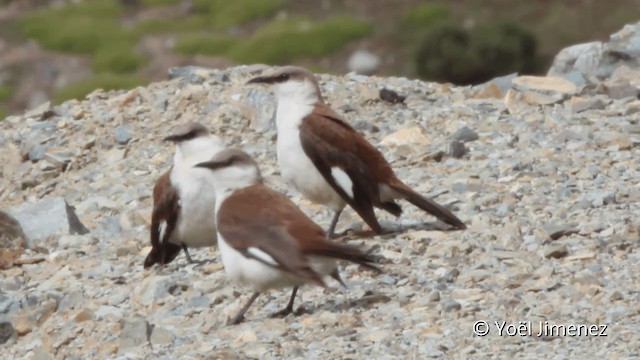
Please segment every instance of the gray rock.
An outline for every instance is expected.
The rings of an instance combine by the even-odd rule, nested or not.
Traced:
[[[588,79],[595,73],[600,61],[603,51],[604,44],[601,42],[591,42],[588,43],[573,45],[563,49],[556,55],[550,68],[547,73],[548,76],[561,76],[576,71]]]
[[[7,212],[15,218],[20,224],[26,236],[25,242],[27,248],[33,248],[40,241],[50,236],[68,234],[87,234],[89,231],[80,221],[73,208],[61,197],[47,197],[34,202],[25,203],[9,208]]]
[[[127,144],[131,139],[132,138],[130,132],[129,127],[120,125],[116,127],[115,132],[115,140],[117,144],[123,145]]]
[[[547,224],[542,227],[549,235],[549,239],[556,240],[562,237],[567,236],[578,233],[579,229],[577,228],[577,224],[573,223],[566,223],[562,224]]]
[[[135,347],[141,346],[149,342],[151,331],[151,327],[148,321],[140,315],[135,315],[132,317],[123,319],[119,342],[119,351],[122,352],[125,350]]]
[[[4,344],[14,335],[15,331],[10,321],[3,321],[1,322],[0,323],[0,345]]]
[[[477,133],[472,129],[466,126],[464,126],[456,131],[452,136],[452,140],[456,140],[462,142],[469,142],[474,141],[479,139],[479,137]]]
[[[447,154],[452,157],[458,159],[463,157],[468,151],[468,150],[463,142],[458,140],[451,140],[447,148]]]
[[[167,329],[163,327],[154,326],[151,333],[150,340],[151,346],[173,345],[175,339],[175,335]]]
[[[39,346],[34,349],[34,352],[32,360],[55,360],[54,356],[47,352],[42,346]]]
[[[545,258],[562,258],[568,255],[569,251],[566,245],[555,244],[549,246],[545,248],[544,253]]]
[[[461,309],[461,305],[459,302],[450,299],[450,300],[445,301],[442,305],[443,310],[446,312],[450,312],[457,311]]]
[[[258,131],[265,131],[275,129],[275,121],[277,105],[277,100],[273,94],[262,89],[250,88],[246,90],[244,98],[247,105],[255,110],[255,115],[251,120],[251,128],[252,128]]]
[[[28,157],[30,161],[36,162],[44,158],[46,151],[46,147],[40,144],[35,144],[28,152]]]

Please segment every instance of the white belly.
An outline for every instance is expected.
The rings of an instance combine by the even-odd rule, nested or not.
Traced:
[[[276,289],[288,287],[299,286],[305,283],[298,278],[286,272],[280,271],[257,260],[251,259],[246,257],[226,243],[222,236],[218,234],[218,242],[221,261],[230,280],[250,288],[254,291],[259,292],[263,292],[270,289]]]
[[[284,180],[290,183],[301,193],[312,202],[329,206],[335,211],[341,210],[345,205],[344,200],[333,189],[311,161],[305,154],[300,141],[299,130],[297,127],[278,128],[277,155],[279,167]]]
[[[305,285],[306,281],[292,274],[267,265],[260,261],[248,258],[228,245],[220,234],[218,234],[218,242],[220,253],[220,258],[226,273],[230,280],[258,292],[263,292],[272,289],[279,289]],[[323,277],[333,272],[336,268],[336,263],[334,259],[323,257],[313,257],[310,262],[312,269]]]
[[[176,181],[180,184],[179,191],[181,209],[175,229],[171,237],[170,242],[177,244],[183,243],[190,247],[200,247],[215,246],[217,237],[215,222],[215,191],[210,181],[206,178],[208,170],[200,169],[190,169],[182,174],[172,178],[172,182]]]

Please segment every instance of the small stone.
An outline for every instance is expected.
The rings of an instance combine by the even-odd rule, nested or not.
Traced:
[[[392,90],[386,88],[382,88],[384,89],[381,89],[379,95],[382,100],[392,104],[400,104],[405,102],[406,96],[399,95],[398,93]]]
[[[459,159],[463,157],[468,151],[468,150],[463,142],[458,140],[453,140],[449,142],[447,149],[447,154],[452,157],[455,158]]]
[[[588,97],[590,98],[584,97],[577,97],[575,96],[570,99],[569,104],[572,112],[577,113],[582,112],[588,110],[599,110],[605,108],[606,104],[602,99],[598,98]]]
[[[609,297],[609,301],[618,301],[623,299],[622,293],[621,292],[616,290],[617,291],[612,292]]]
[[[120,334],[119,347],[120,352],[127,349],[143,345],[149,341],[151,331],[151,327],[147,320],[139,315],[136,315],[132,317],[123,319],[122,324],[122,329]]]
[[[426,146],[430,143],[427,137],[423,133],[422,127],[415,126],[413,127],[405,128],[397,131],[386,136],[382,139],[381,144],[387,147],[395,147],[407,145],[412,146]]]
[[[461,304],[458,302],[454,300],[448,300],[443,304],[443,308],[445,312],[450,312],[457,311],[461,310]]]
[[[0,345],[4,344],[12,337],[15,332],[15,330],[11,322],[5,321],[1,322],[0,323]]]
[[[11,324],[14,330],[19,336],[23,336],[27,334],[32,331],[35,326],[34,320],[28,316],[23,314],[24,315],[18,315],[13,318]]]
[[[570,235],[579,233],[579,229],[577,228],[577,224],[570,223],[568,224],[548,224],[543,226],[543,229],[549,234],[549,238],[553,240],[561,239],[559,238]]]
[[[79,248],[84,245],[89,243],[86,236],[78,235],[62,235],[58,240],[58,247],[62,249],[68,249]]]
[[[175,339],[175,335],[167,329],[163,327],[154,326],[151,332],[150,340],[151,346],[172,345]]]
[[[546,247],[544,251],[544,254],[545,258],[553,258],[557,259],[562,258],[568,255],[569,251],[566,245],[551,245],[547,247]]]
[[[129,127],[120,125],[116,127],[115,132],[115,142],[121,145],[126,145],[131,139],[132,138],[130,132]]]
[[[46,149],[43,145],[39,144],[37,144],[31,148],[28,153],[28,157],[30,161],[35,162],[36,162],[43,159],[45,155],[46,151]]]
[[[427,300],[430,302],[436,302],[440,301],[440,292],[437,290],[432,290],[427,296]]]
[[[452,136],[452,140],[455,140],[463,142],[469,142],[474,141],[479,139],[479,137],[477,133],[472,129],[466,126],[464,126],[456,131]]]
[[[80,311],[75,315],[74,320],[74,321],[79,322],[83,322],[85,321],[94,319],[95,317],[94,313],[90,310],[85,308]]]

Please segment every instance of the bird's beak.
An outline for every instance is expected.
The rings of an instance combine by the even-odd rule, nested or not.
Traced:
[[[274,80],[272,77],[264,76],[258,76],[260,77],[256,77],[249,80],[246,84],[259,84],[264,83],[268,84],[274,82]]]
[[[202,168],[206,168],[212,170],[214,170],[228,166],[228,163],[214,160],[198,163],[193,167]]]

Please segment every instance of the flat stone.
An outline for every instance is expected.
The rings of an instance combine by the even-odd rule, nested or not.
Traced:
[[[570,99],[569,104],[571,108],[572,112],[577,113],[582,112],[588,110],[599,110],[605,108],[606,104],[602,99],[598,98],[588,97],[590,98],[584,97],[579,97],[575,96]]]
[[[522,94],[522,99],[531,104],[543,105],[555,103],[563,100],[575,94],[578,90],[576,85],[569,81],[559,77],[520,76],[512,80],[512,89]]]
[[[415,126],[413,127],[405,128],[385,136],[381,142],[382,145],[387,147],[410,146],[426,146],[430,144],[430,142],[427,137],[423,133],[422,127]]]
[[[25,203],[9,208],[8,213],[14,217],[20,224],[26,237],[25,241],[27,248],[32,248],[38,244],[38,242],[51,236],[69,234],[87,234],[89,231],[80,221],[73,208],[61,197],[47,197],[34,202]]]
[[[548,234],[550,239],[555,240],[559,239],[565,236],[569,236],[570,235],[579,233],[579,229],[577,228],[577,224],[573,223],[567,224],[547,224],[542,227]]]
[[[568,255],[569,253],[568,249],[566,245],[561,245],[555,244],[557,245],[551,245],[546,247],[544,251],[544,254],[545,258],[553,258],[557,259],[562,258]]]
[[[175,339],[175,335],[167,329],[163,327],[154,326],[151,332],[150,340],[151,346],[172,345]]]
[[[119,344],[118,348],[120,352],[132,348],[144,345],[149,341],[151,333],[151,327],[146,319],[138,315],[134,315],[133,317],[123,319],[122,324],[122,329],[120,333]]]

